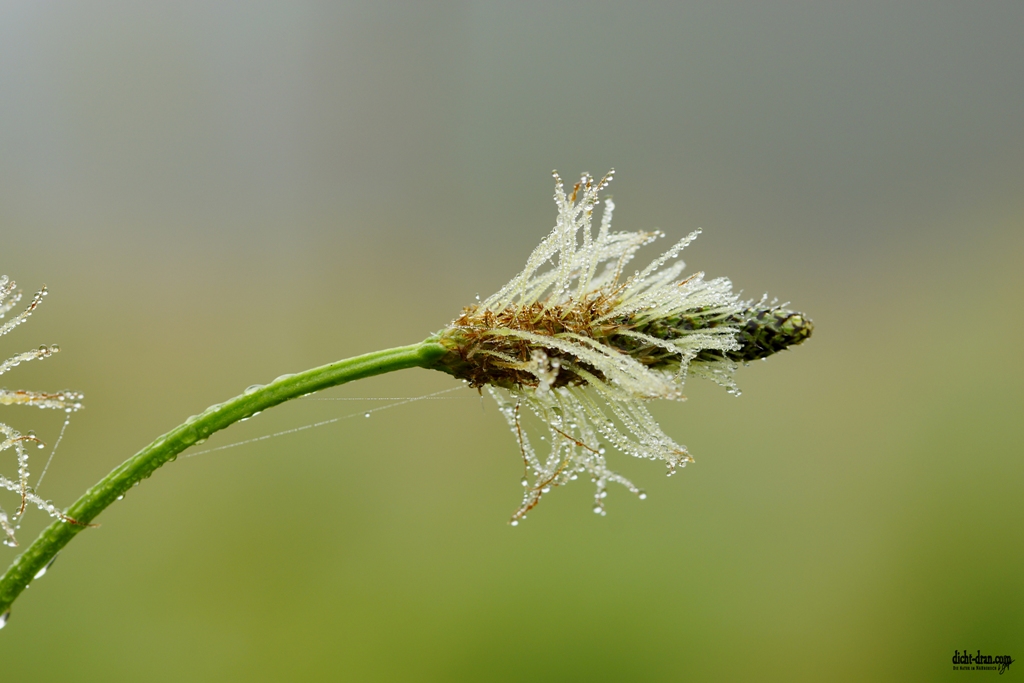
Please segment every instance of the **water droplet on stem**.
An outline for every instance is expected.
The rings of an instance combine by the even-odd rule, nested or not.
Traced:
[[[44,576],[53,565],[55,562],[59,554],[53,557],[47,564],[34,575],[33,579],[38,579]]]

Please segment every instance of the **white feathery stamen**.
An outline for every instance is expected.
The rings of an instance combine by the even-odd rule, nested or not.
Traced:
[[[525,329],[495,328],[489,334],[525,340],[535,349],[527,362],[496,350],[479,351],[501,359],[502,365],[531,373],[537,384],[508,390],[489,388],[519,442],[525,462],[535,478],[513,520],[518,521],[535,504],[544,490],[564,482],[581,467],[595,478],[600,496],[610,480],[636,491],[636,487],[605,467],[601,440],[632,456],[666,461],[671,470],[691,460],[685,448],[667,437],[640,401],[655,398],[683,399],[682,386],[691,360],[702,350],[730,351],[738,348],[732,326],[684,332],[669,341],[632,329],[621,329],[618,334],[678,356],[679,366],[676,372],[653,369],[601,341],[570,331],[547,335]],[[599,202],[598,191],[609,184],[611,173],[599,184],[585,173],[569,195],[555,172],[556,225],[531,254],[523,271],[481,304],[481,311],[512,311],[515,319],[536,303],[544,310],[600,298],[606,303],[596,324],[632,317],[638,323],[687,314],[699,310],[720,311],[723,317],[739,309],[728,279],[704,281],[701,273],[680,281],[684,265],[677,257],[701,232],[696,230],[623,282],[623,269],[641,247],[657,238],[661,233],[611,232],[614,203],[606,198],[597,234],[592,230],[593,209]],[[519,409],[512,406],[524,406],[549,425],[550,453],[542,462],[521,425]],[[542,349],[561,355],[564,369],[585,380],[587,386],[554,386],[560,370]],[[708,369],[718,381],[731,374],[729,363],[720,363]],[[554,268],[545,267],[558,255]]]

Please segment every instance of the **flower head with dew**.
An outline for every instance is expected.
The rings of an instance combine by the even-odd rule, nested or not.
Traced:
[[[4,509],[0,506],[0,527],[6,536],[4,543],[12,546],[17,545],[14,523],[25,511],[28,503],[32,503],[53,517],[69,522],[74,522],[51,503],[39,497],[29,483],[29,463],[28,450],[32,445],[44,449],[44,444],[31,432],[23,434],[0,421],[0,453],[13,449],[16,461],[17,478],[9,478],[0,472],[0,488],[19,495],[20,501],[12,520]],[[69,414],[81,409],[82,394],[71,391],[62,391],[51,393],[5,389],[0,389],[0,404],[33,406],[39,408],[61,410]],[[0,337],[4,336],[29,318],[47,294],[45,286],[38,291],[24,310],[5,321],[5,317],[22,299],[22,291],[16,291],[16,283],[4,275],[0,277]],[[59,351],[57,345],[40,347],[17,354],[0,363],[0,376],[25,362],[46,358]]]
[[[435,338],[449,350],[437,366],[475,387],[487,387],[517,438],[525,469],[523,502],[510,520],[514,526],[553,488],[586,475],[596,484],[594,511],[604,515],[607,483],[619,483],[642,498],[646,495],[630,481],[607,467],[605,444],[633,457],[664,461],[670,475],[693,460],[687,450],[663,432],[645,405],[652,399],[684,400],[683,386],[688,374],[708,378],[739,394],[732,378],[738,364],[767,356],[804,340],[811,335],[812,321],[771,301],[740,301],[727,278],[708,280],[699,272],[684,277],[679,255],[700,233],[693,231],[641,270],[627,270],[638,249],[663,236],[660,232],[612,232],[611,225],[614,203],[608,198],[596,234],[591,221],[601,192],[612,180],[612,171],[598,182],[586,173],[568,194],[556,172],[555,197],[559,215],[552,231],[531,254],[523,271],[488,299],[469,307]],[[537,416],[546,427],[544,451],[538,449],[522,426],[523,408]]]

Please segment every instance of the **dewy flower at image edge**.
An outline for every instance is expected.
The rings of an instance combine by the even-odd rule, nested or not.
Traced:
[[[732,377],[739,363],[766,357],[810,337],[813,323],[802,315],[762,300],[755,302],[739,300],[727,278],[705,281],[701,272],[681,278],[684,265],[677,257],[700,233],[690,233],[642,270],[627,274],[626,267],[639,249],[663,235],[658,232],[611,232],[614,203],[608,198],[596,237],[591,225],[599,193],[611,181],[612,171],[598,183],[586,173],[568,195],[555,172],[558,218],[552,231],[532,253],[523,271],[490,298],[469,307],[434,339],[450,351],[434,366],[479,387],[487,386],[518,441],[525,468],[523,502],[510,521],[516,526],[550,489],[587,474],[596,485],[594,511],[603,515],[607,484],[615,481],[644,499],[645,493],[606,465],[604,442],[630,456],[666,462],[669,475],[693,460],[687,450],[664,433],[644,404],[651,399],[684,400],[683,386],[688,374],[708,378],[739,394]],[[523,405],[547,426],[547,453],[540,454],[520,423]]]
[[[68,522],[74,522],[51,503],[39,497],[29,485],[28,455],[25,444],[31,443],[42,449],[45,445],[32,433],[22,434],[5,423],[0,422],[0,453],[13,448],[16,456],[18,473],[16,481],[0,474],[0,488],[20,495],[20,503],[12,520],[0,506],[0,527],[6,536],[4,545],[17,546],[14,523],[24,513],[28,503],[32,503],[53,517]],[[83,396],[79,393],[71,391],[48,393],[0,388],[0,405],[22,405],[61,410],[69,414],[81,409]],[[26,309],[5,322],[3,318],[18,304],[22,297],[22,292],[16,291],[16,283],[4,275],[0,277],[0,337],[4,336],[26,320],[33,313],[47,293],[45,286],[37,292]],[[58,346],[44,346],[18,354],[0,363],[0,376],[21,364],[28,361],[46,358],[59,351]]]

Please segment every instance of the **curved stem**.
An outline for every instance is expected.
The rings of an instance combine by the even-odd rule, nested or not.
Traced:
[[[223,403],[217,404],[161,436],[116,468],[90,489],[65,512],[73,521],[57,521],[46,528],[26,551],[17,557],[0,580],[0,615],[6,616],[10,606],[36,575],[68,542],[84,529],[105,509],[131,488],[187,448],[238,421],[286,401],[354,380],[412,367],[428,367],[446,352],[446,348],[428,339],[422,343],[375,352],[339,361],[293,375],[285,375],[262,387],[254,388]]]

